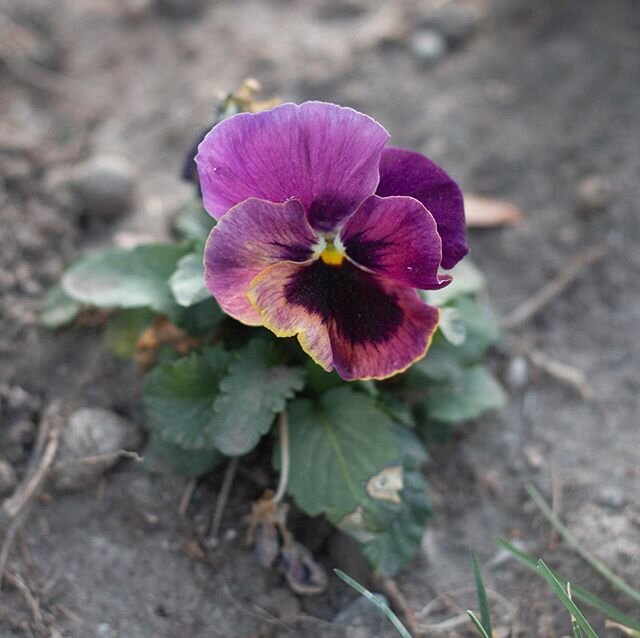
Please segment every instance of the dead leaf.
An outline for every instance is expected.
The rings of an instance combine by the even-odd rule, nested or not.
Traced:
[[[495,199],[473,194],[465,194],[464,198],[466,221],[468,226],[478,228],[489,228],[515,225],[521,223],[523,219],[523,215],[522,210],[513,203],[506,200]]]

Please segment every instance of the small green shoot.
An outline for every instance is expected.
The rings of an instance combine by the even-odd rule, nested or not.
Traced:
[[[543,561],[539,559],[538,564],[538,569],[570,614],[572,618],[572,625],[577,624],[588,638],[598,638],[598,636],[586,619],[582,613],[571,599],[567,590]],[[582,633],[576,634],[576,638],[582,638]]]
[[[608,581],[611,585],[627,595],[633,601],[640,603],[640,592],[630,586],[621,578],[615,574],[601,561],[592,555],[563,523],[552,510],[540,492],[532,485],[527,485],[527,492],[534,502],[551,524],[560,534],[567,543],[596,571]]]
[[[491,638],[493,633],[488,602],[486,592],[483,581],[479,563],[474,552],[470,552],[471,561],[472,563],[479,606],[481,618],[481,624],[485,635]],[[467,611],[475,625],[476,619],[472,611]]]
[[[636,632],[640,632],[640,621],[620,611],[611,605],[590,592],[578,586],[572,586],[572,597],[577,599],[602,613],[608,618]],[[532,571],[539,573],[537,566],[537,559],[531,555],[519,549],[504,539],[498,539],[496,542],[497,546],[509,552],[518,562]],[[561,581],[565,580],[554,572],[552,572],[557,579]]]
[[[345,573],[338,569],[334,569],[335,574],[360,594],[366,598],[380,609],[391,622],[403,638],[412,638],[410,633],[397,616],[389,607],[386,603]]]
[[[487,633],[481,622],[477,617],[473,611],[467,609],[467,614],[475,627],[482,638],[492,638],[491,635]]]

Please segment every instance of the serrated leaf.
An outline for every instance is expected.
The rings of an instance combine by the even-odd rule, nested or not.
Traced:
[[[146,468],[152,472],[161,469],[162,461],[166,461],[175,471],[182,475],[195,478],[209,473],[221,464],[226,459],[217,449],[199,450],[186,449],[178,445],[170,443],[156,434],[151,437],[151,455],[145,455],[144,463]]]
[[[428,304],[439,306],[443,306],[458,297],[465,295],[474,295],[485,289],[486,285],[486,281],[484,276],[476,266],[468,259],[464,259],[455,266],[449,273],[453,276],[453,280],[450,284],[439,290],[421,291],[420,293]]]
[[[426,524],[431,514],[431,510],[427,492],[427,484],[420,469],[426,459],[426,453],[421,442],[412,431],[404,427],[395,425],[393,431],[401,450],[403,474],[403,487],[399,494],[400,503],[372,510],[369,514],[371,518],[368,525],[373,529],[377,529],[372,539],[361,544],[362,550],[373,569],[384,575],[392,576],[405,567],[414,557],[422,541]]]
[[[72,265],[62,277],[62,288],[65,294],[80,303],[99,307],[122,308],[133,308],[148,307],[160,313],[175,314],[177,308],[168,284],[168,279],[176,268],[177,262],[187,252],[188,247],[175,244],[149,244],[130,249],[115,248],[102,251],[84,258]]]
[[[400,456],[397,442],[391,429],[391,419],[378,409],[373,398],[343,386],[328,391],[318,403],[305,399],[294,400],[289,407],[290,467],[288,491],[304,511],[311,516],[324,513],[335,522],[361,509],[375,507],[375,503],[367,491],[367,483],[386,468],[398,465]]]
[[[218,394],[218,385],[228,363],[230,355],[220,348],[211,348],[202,353],[195,353],[174,361],[168,361],[156,366],[148,375],[144,387],[143,400],[148,428],[170,443],[188,449],[214,449],[214,430],[212,425],[214,400]]]
[[[283,410],[287,401],[305,386],[305,372],[303,368],[281,365],[278,349],[274,343],[255,338],[236,353],[227,373],[220,383],[220,393],[214,401],[214,415],[212,422],[215,444],[223,453],[232,456],[247,453],[256,446],[262,436],[268,432],[277,413]]]
[[[133,357],[138,339],[145,328],[152,324],[154,317],[154,313],[150,310],[146,308],[123,310],[110,320],[105,330],[104,334],[105,344],[117,357],[125,359]]]
[[[81,304],[68,296],[62,289],[60,285],[55,285],[49,292],[46,297],[45,303],[39,315],[40,323],[48,328],[53,329],[65,326],[72,322],[81,310]]]
[[[439,421],[453,423],[477,418],[489,410],[498,409],[504,406],[506,402],[506,395],[498,382],[484,366],[477,365],[463,370],[462,374],[455,380],[430,386],[429,393],[422,405],[429,419]]]
[[[450,308],[455,310],[464,324],[465,338],[458,344],[454,344],[437,334],[430,349],[425,357],[414,365],[411,371],[419,373],[430,381],[439,382],[451,381],[459,378],[463,368],[481,361],[490,346],[498,340],[500,334],[498,321],[493,313],[486,305],[482,304],[467,296],[463,296],[457,299]]]
[[[177,303],[183,307],[190,307],[210,297],[211,293],[207,289],[204,284],[204,271],[202,253],[189,253],[181,258],[178,262],[176,271],[170,276],[169,285],[172,293]]]

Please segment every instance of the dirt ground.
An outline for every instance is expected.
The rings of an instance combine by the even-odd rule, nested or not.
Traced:
[[[451,443],[432,446],[428,476],[432,486],[435,515],[416,562],[396,580],[410,605],[420,610],[441,592],[452,592],[448,603],[423,609],[422,625],[437,625],[424,635],[472,636],[469,624],[454,619],[473,602],[468,548],[478,552],[492,590],[498,635],[557,637],[570,632],[567,618],[546,586],[500,554],[493,543],[498,536],[516,539],[579,583],[632,612],[563,543],[549,550],[549,527],[524,493],[526,484],[533,481],[545,494],[562,487],[561,514],[592,550],[636,586],[640,585],[640,341],[636,337],[640,306],[640,228],[637,207],[640,196],[640,7],[635,0],[476,0],[470,3],[366,0],[173,0],[0,0],[0,432],[21,426],[28,436],[51,400],[109,408],[140,422],[140,374],[105,351],[96,328],[52,334],[36,326],[43,295],[69,261],[87,247],[116,242],[122,245],[167,236],[169,219],[189,188],[178,179],[184,153],[199,130],[210,122],[216,92],[236,88],[247,75],[259,77],[267,95],[332,101],[365,111],[387,126],[395,144],[420,149],[444,166],[467,191],[510,199],[524,210],[525,222],[517,227],[471,232],[472,257],[488,275],[491,298],[500,315],[510,312],[589,246],[604,244],[610,251],[531,321],[513,331],[530,346],[584,372],[595,397],[590,401],[520,357],[506,342],[493,360],[510,393],[510,405],[502,414],[461,428]],[[186,518],[176,513],[186,480],[122,463],[100,483],[67,495],[44,492],[9,562],[37,592],[42,619],[38,627],[21,591],[6,585],[0,595],[0,637],[45,636],[144,638],[366,637],[394,635],[378,617],[373,630],[331,621],[355,599],[335,577],[322,597],[296,598],[277,574],[264,573],[243,545],[243,516],[260,489],[241,472],[223,521],[224,539],[204,557],[190,542],[211,511],[222,476],[214,474],[197,489]],[[128,156],[137,171],[137,203],[131,214],[113,221],[77,213],[60,185],[77,162],[103,151]],[[300,534],[328,568],[339,567],[365,581],[369,579],[350,542],[318,521],[300,521]],[[433,24],[433,14],[443,7],[460,9],[457,22]],[[10,459],[18,473],[24,472],[29,441]],[[170,15],[176,6],[189,15]]]

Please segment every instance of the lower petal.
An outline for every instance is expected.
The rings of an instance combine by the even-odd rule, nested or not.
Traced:
[[[205,284],[225,312],[242,322],[251,325],[258,325],[262,323],[260,316],[247,299],[247,294],[251,281],[266,268],[278,262],[287,261],[303,262],[313,255],[314,245],[317,239],[307,220],[305,211],[300,201],[292,200],[279,204],[256,199],[249,199],[230,210],[218,223],[211,232],[204,252]]]
[[[253,280],[248,296],[261,315],[264,325],[279,336],[297,336],[304,350],[320,365],[327,370],[335,369],[345,380],[386,378],[404,370],[426,353],[439,319],[438,310],[423,303],[415,290],[402,287],[395,287],[393,283],[375,276],[346,261],[339,266],[328,265],[319,260],[304,264],[282,263],[270,267]]]

